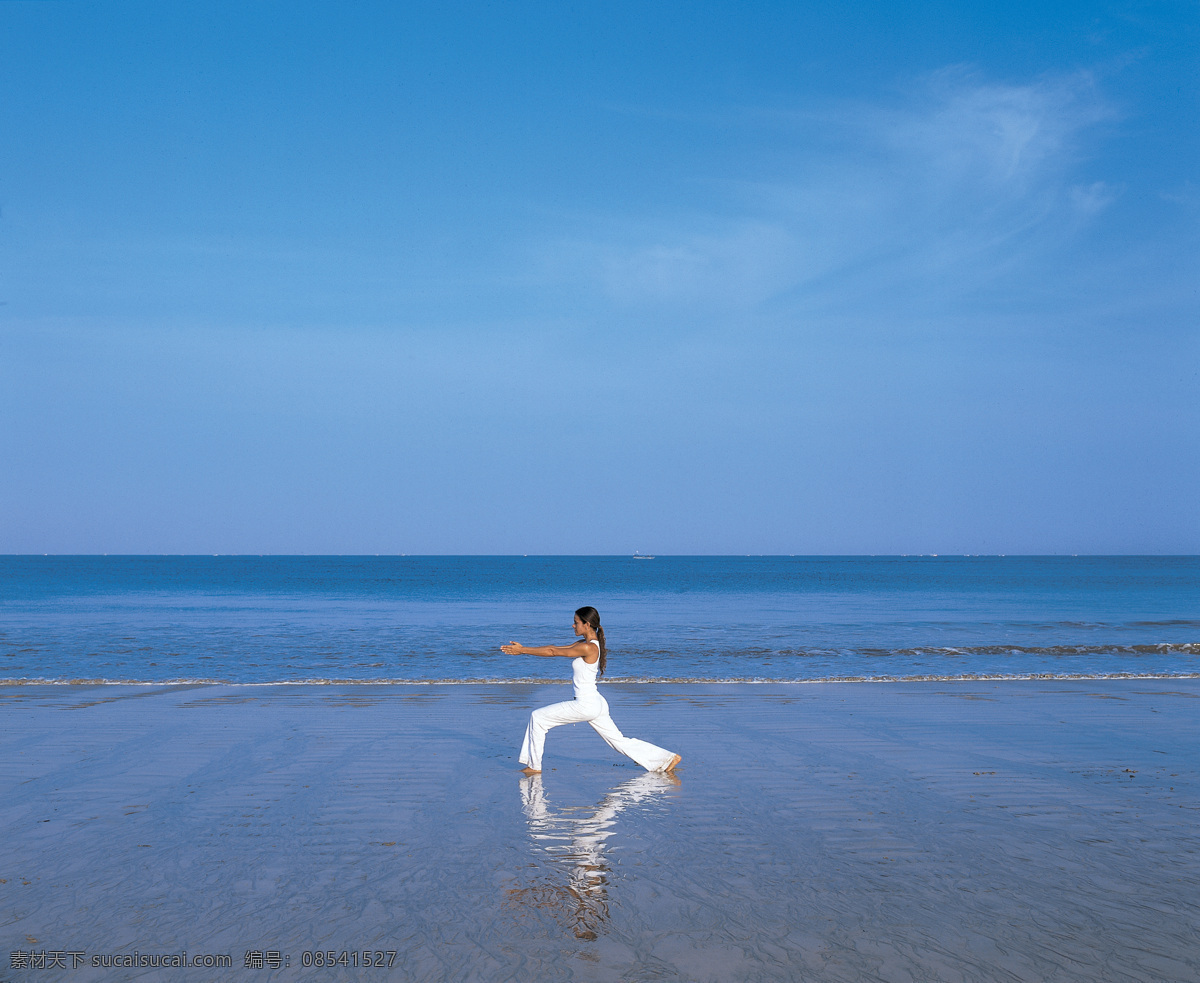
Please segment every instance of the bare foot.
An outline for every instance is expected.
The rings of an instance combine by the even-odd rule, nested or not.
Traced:
[[[681,755],[675,754],[667,765],[663,769],[664,772],[673,772],[676,767],[682,761]]]
[[[533,769],[529,767],[522,768],[523,773],[528,776],[541,773],[541,769]]]

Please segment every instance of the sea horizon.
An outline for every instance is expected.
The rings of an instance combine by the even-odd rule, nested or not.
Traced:
[[[570,613],[585,603],[600,609],[611,652],[608,681],[790,682],[916,679],[1180,677],[1200,671],[1200,558],[1184,556],[659,556],[645,563],[630,555],[539,556],[203,555],[0,556],[0,682],[210,683],[381,683],[527,682],[563,678],[564,666],[499,653],[499,645],[514,638],[529,644],[570,644]]]

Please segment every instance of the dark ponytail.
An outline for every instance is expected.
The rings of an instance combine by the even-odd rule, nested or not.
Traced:
[[[602,676],[606,668],[607,649],[604,632],[600,622],[600,618],[596,609],[588,605],[577,610],[575,614],[582,622],[590,627],[595,631],[600,651],[598,676]]]

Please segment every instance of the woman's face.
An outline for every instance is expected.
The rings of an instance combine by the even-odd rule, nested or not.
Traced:
[[[585,623],[576,615],[573,620],[574,633],[578,636],[583,636],[585,633]]]

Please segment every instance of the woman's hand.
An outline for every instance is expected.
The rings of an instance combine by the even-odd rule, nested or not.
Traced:
[[[513,655],[522,654],[524,646],[514,641],[510,641],[509,643],[500,647],[502,652],[506,654]]]

